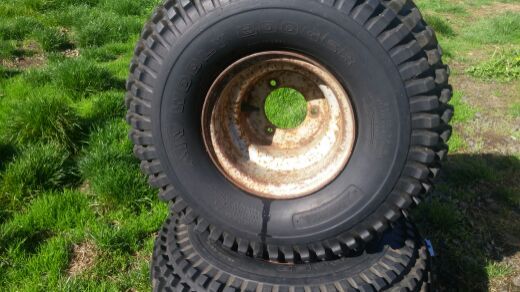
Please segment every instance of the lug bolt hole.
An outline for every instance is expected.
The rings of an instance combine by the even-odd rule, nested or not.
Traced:
[[[311,108],[311,115],[315,116],[319,114],[319,110],[318,107],[315,106]]]
[[[271,135],[273,135],[275,131],[275,129],[273,127],[269,126],[267,128],[266,126],[265,132],[266,130],[266,134]]]

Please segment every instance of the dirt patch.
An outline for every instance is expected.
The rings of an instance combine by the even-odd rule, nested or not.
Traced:
[[[9,69],[25,69],[33,67],[38,67],[44,65],[46,60],[43,55],[33,55],[35,56],[25,57],[16,57],[15,59],[1,60],[0,59],[0,64],[4,67],[8,68]]]
[[[463,75],[458,75],[452,76],[452,83],[456,91],[461,91],[464,95],[463,100],[477,110],[474,121],[465,124],[456,128],[469,146],[469,152],[484,152],[508,154],[520,153],[520,146],[514,135],[515,131],[519,131],[519,119],[506,114],[510,108],[511,104],[520,102],[520,87],[515,86],[511,83],[485,82]]]
[[[16,53],[16,57],[9,59],[0,59],[0,65],[6,68],[11,69],[21,70],[41,66],[45,64],[46,58],[39,45],[35,42],[31,41],[18,47]]]
[[[81,244],[73,246],[72,257],[69,265],[68,272],[67,270],[69,276],[74,277],[82,273],[92,267],[96,259],[98,252],[95,245],[89,242],[86,242]]]
[[[509,12],[520,13],[520,4],[516,3],[494,3],[490,5],[485,5],[479,8],[472,11],[472,15],[478,18],[485,17],[492,17],[502,13]]]

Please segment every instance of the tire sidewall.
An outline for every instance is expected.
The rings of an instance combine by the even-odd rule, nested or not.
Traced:
[[[383,204],[395,186],[405,164],[410,142],[410,122],[409,101],[397,67],[382,46],[363,27],[341,12],[313,1],[239,1],[204,16],[184,32],[165,57],[156,80],[161,89],[154,92],[152,108],[153,137],[161,162],[168,177],[192,209],[211,223],[241,238],[257,240],[259,235],[264,242],[279,244],[308,243],[329,238],[354,227]],[[349,163],[340,175],[330,184],[316,193],[299,199],[271,201],[251,195],[237,188],[220,173],[207,154],[202,138],[200,117],[206,92],[220,72],[233,62],[249,54],[272,49],[298,51],[316,60],[332,72],[349,93],[357,121],[357,141]]]

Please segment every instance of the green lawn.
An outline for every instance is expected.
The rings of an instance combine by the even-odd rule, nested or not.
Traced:
[[[81,290],[150,290],[149,265],[155,234],[167,215],[167,205],[159,202],[141,174],[127,137],[128,129],[124,121],[124,85],[135,42],[146,19],[159,0],[1,0],[0,9],[0,291]],[[454,122],[455,133],[450,143],[452,154],[448,160],[435,195],[413,213],[424,235],[431,239],[438,254],[434,264],[439,285],[445,288],[458,288],[462,291],[510,290],[514,278],[520,275],[520,5],[517,0],[419,0],[424,16],[436,30],[452,72],[451,82],[456,89],[452,103],[457,107]],[[266,110],[272,122],[282,128],[296,126],[305,116],[305,102],[294,93],[277,92]],[[285,99],[295,104],[294,110],[282,116],[277,109],[286,106]]]

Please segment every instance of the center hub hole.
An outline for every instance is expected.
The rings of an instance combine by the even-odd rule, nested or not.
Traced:
[[[301,125],[305,119],[307,114],[307,102],[303,94],[296,90],[291,88],[278,88],[269,94],[265,102],[265,111],[267,119],[278,128],[287,129],[295,128]]]

